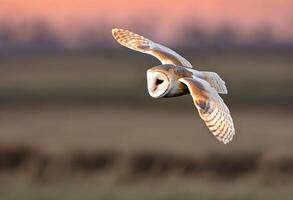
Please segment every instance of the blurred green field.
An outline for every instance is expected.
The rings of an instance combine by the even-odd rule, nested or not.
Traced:
[[[176,200],[183,199],[190,200],[196,199],[209,200],[213,199],[222,200],[256,200],[260,199],[277,200],[288,200],[292,199],[292,185],[288,185],[280,187],[261,187],[247,183],[246,186],[238,182],[229,183],[215,182],[209,182],[185,183],[180,180],[175,181],[181,181],[180,187],[173,182],[169,180],[167,186],[165,182],[161,182],[156,184],[142,184],[138,183],[126,186],[118,186],[115,188],[104,188],[97,185],[64,183],[58,183],[54,185],[45,185],[35,184],[29,185],[20,183],[11,185],[1,185],[1,199],[11,200],[24,199],[22,200],[37,199],[44,200],[48,199],[53,200],[62,199],[66,199],[81,200],[79,199],[90,200],[96,199],[103,200],[114,200],[118,199],[125,200],[142,200],[146,199],[161,200]],[[161,187],[161,183],[166,186]]]
[[[226,145],[219,143],[207,130],[204,123],[199,117],[191,99],[185,109],[180,110],[176,108],[162,108],[147,106],[92,106],[52,105],[9,108],[2,107],[0,117],[2,123],[0,130],[1,143],[7,145],[23,144],[47,150],[52,153],[57,154],[81,149],[86,150],[107,149],[116,149],[120,151],[131,152],[136,150],[145,149],[156,151],[165,151],[173,153],[179,153],[199,156],[203,154],[208,154],[212,152],[262,151],[271,155],[281,149],[291,148],[293,123],[292,125],[293,112],[291,108],[277,107],[266,107],[248,106],[246,107],[230,106],[231,111],[237,131],[233,143]],[[165,99],[160,101],[168,101],[171,99]],[[153,104],[158,103],[154,100]]]
[[[229,106],[235,123],[236,135],[232,143],[227,145],[220,144],[208,131],[204,124],[200,119],[189,95],[182,97],[166,99],[153,99],[147,94],[145,73],[148,68],[160,63],[151,57],[123,49],[125,51],[47,52],[0,53],[0,199],[120,199],[124,200],[139,199],[252,199],[291,199],[293,182],[293,123],[293,93],[292,48],[258,49],[243,49],[185,50],[182,54],[201,70],[217,71],[226,82],[230,94],[223,97]]]
[[[40,102],[58,102],[62,101],[69,102],[96,103],[113,102],[115,105],[119,101],[123,103],[128,102],[134,103],[136,102],[147,103],[151,101],[146,90],[146,70],[151,67],[160,64],[154,58],[124,49],[124,51],[99,51],[77,52],[53,52],[9,53],[0,55],[0,99],[2,103]],[[220,74],[227,84],[229,92],[229,97],[223,96],[228,101],[234,103],[240,102],[245,104],[250,103],[261,102],[261,104],[270,103],[285,103],[290,105],[293,99],[293,93],[291,89],[293,85],[292,65],[293,61],[292,53],[293,49],[289,48],[269,49],[262,48],[258,49],[225,49],[182,51],[182,54],[201,70],[208,70],[215,71]]]

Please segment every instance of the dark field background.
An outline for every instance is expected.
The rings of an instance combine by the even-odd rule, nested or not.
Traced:
[[[201,70],[212,70],[220,74],[228,86],[229,95],[222,95],[231,110],[236,129],[236,135],[231,144],[225,145],[220,143],[210,134],[198,115],[190,96],[166,99],[153,99],[148,95],[145,74],[147,69],[159,63],[154,58],[124,49],[115,50],[47,51],[9,51],[1,53],[0,58],[0,186],[0,199],[7,199],[143,199],[293,199],[293,155],[292,151],[293,137],[293,106],[292,47],[274,46],[273,48],[265,47],[243,47],[188,49],[178,50]]]

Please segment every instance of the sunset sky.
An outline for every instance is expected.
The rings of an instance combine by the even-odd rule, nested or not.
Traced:
[[[112,27],[117,27],[126,28],[139,31],[162,41],[166,41],[171,42],[183,32],[183,28],[188,24],[199,26],[212,33],[218,30],[224,25],[233,26],[244,38],[249,38],[252,33],[259,29],[268,27],[272,30],[272,34],[277,40],[284,41],[293,40],[293,0],[184,0],[180,1],[174,0],[163,0],[159,1],[155,0],[107,0],[103,1],[99,0],[0,0],[0,22],[5,22],[17,28],[30,25],[36,22],[48,22],[63,40],[73,41],[83,30],[96,30],[101,33],[108,33]]]

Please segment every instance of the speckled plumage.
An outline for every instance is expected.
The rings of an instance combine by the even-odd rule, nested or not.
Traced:
[[[122,45],[133,50],[152,55],[161,61],[162,65],[157,66],[150,68],[147,72],[148,90],[150,95],[155,98],[174,97],[188,94],[190,93],[200,116],[205,122],[209,130],[217,139],[225,144],[230,142],[235,134],[234,124],[228,108],[218,93],[227,94],[227,89],[225,83],[216,72],[200,71],[193,69],[191,63],[174,51],[160,44],[154,42],[142,36],[127,30],[119,29],[113,29],[112,32],[113,37]]]

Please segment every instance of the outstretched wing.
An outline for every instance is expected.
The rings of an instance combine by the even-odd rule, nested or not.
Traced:
[[[161,61],[162,64],[173,64],[179,66],[183,66],[192,68],[192,66],[189,61],[188,61],[180,55],[174,51],[164,46],[154,42],[142,36],[127,30],[120,29],[114,28],[116,29],[112,29],[112,34],[113,36],[120,44],[133,50],[152,55]]]
[[[229,110],[222,99],[215,90],[215,89],[211,87],[209,83],[202,79],[196,77],[194,78],[182,78],[178,80],[187,86],[192,96],[195,105],[201,118],[204,120],[208,128],[217,139],[225,144],[229,143],[232,139],[235,133],[233,121]]]

